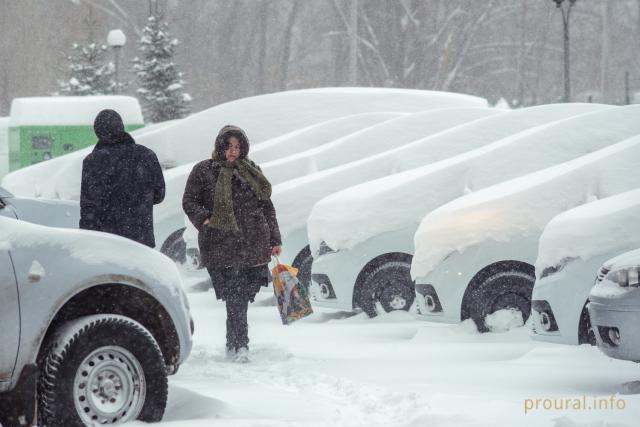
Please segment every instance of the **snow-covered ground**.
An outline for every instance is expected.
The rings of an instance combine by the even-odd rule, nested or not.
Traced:
[[[640,411],[640,369],[636,364],[607,358],[594,347],[554,345],[530,341],[526,328],[518,328],[505,333],[478,334],[468,322],[457,325],[435,324],[414,319],[409,312],[392,312],[372,320],[361,314],[316,309],[315,315],[287,327],[282,326],[268,291],[261,293],[249,310],[252,363],[235,365],[224,360],[225,306],[210,292],[188,294],[196,324],[194,351],[178,374],[170,379],[169,405],[163,422],[157,425],[188,427],[203,426],[444,426],[635,426]],[[563,409],[544,409],[550,405],[563,405]]]
[[[635,426],[640,412],[640,367],[634,363],[609,359],[594,347],[560,345],[531,341],[527,327],[510,328],[519,323],[511,311],[499,311],[486,321],[496,333],[479,334],[470,319],[458,324],[431,323],[419,319],[414,310],[382,313],[373,320],[362,314],[315,307],[316,314],[287,327],[282,326],[269,289],[261,293],[249,311],[252,363],[233,364],[224,359],[225,307],[211,291],[203,292],[202,270],[198,277],[183,273],[195,324],[194,350],[178,374],[170,378],[170,397],[164,421],[158,425],[187,427],[202,426],[445,426]],[[224,104],[186,119],[139,130],[134,136],[156,149],[160,157],[178,166],[210,154],[213,133],[228,120],[248,129],[256,160],[282,168],[282,159],[297,152],[301,174],[320,171],[275,185],[274,196],[284,237],[303,228],[312,205],[320,198],[346,186],[442,160],[490,143],[508,130],[525,126],[513,120],[494,130],[503,116],[520,114],[493,110],[470,122],[456,112],[448,121],[414,122],[410,115],[423,118],[442,113],[417,113],[437,107],[483,108],[484,99],[450,94],[344,88],[303,91],[282,95],[275,94]],[[13,174],[13,184],[31,195],[50,194],[54,197],[73,197],[76,193],[82,152],[66,156],[67,164],[48,162],[34,173]],[[413,132],[431,129],[428,136],[405,133],[392,142],[404,145],[389,150],[383,143],[395,134],[379,132],[394,123],[412,124]],[[573,126],[574,130],[602,143],[595,121]],[[619,120],[608,120],[606,133],[625,125]],[[408,201],[396,215],[411,213],[414,206]],[[345,136],[353,134],[364,136],[359,145]],[[281,150],[292,141],[301,142],[294,150]],[[581,187],[584,183],[565,182],[568,188]],[[307,110],[292,101],[303,97]],[[562,137],[577,141],[573,133],[562,133]],[[611,193],[608,188],[596,188],[605,196]],[[179,197],[167,198],[179,208]],[[619,168],[618,173],[632,175],[629,169]],[[360,217],[363,223],[371,219],[371,213]],[[181,172],[175,167],[167,176]],[[476,132],[483,138],[470,138]],[[276,104],[283,108],[267,108]]]

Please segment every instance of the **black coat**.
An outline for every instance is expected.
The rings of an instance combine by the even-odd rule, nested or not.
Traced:
[[[129,134],[123,132],[121,135],[108,139],[101,139],[90,154],[83,160],[80,203],[81,212],[80,219],[80,228],[111,233],[126,237],[151,247],[155,246],[153,227],[153,205],[162,202],[165,194],[165,184],[160,164],[154,152],[147,147],[137,144]]]
[[[199,230],[198,239],[202,265],[209,269],[234,268],[242,269],[255,266],[268,264],[271,258],[271,248],[282,244],[274,207],[271,200],[260,201],[248,185],[234,174],[232,178],[232,195],[234,214],[240,230],[238,233],[216,229],[203,225],[204,221],[212,215],[215,187],[221,167],[217,161],[210,159],[202,161],[195,165],[187,181],[183,199],[183,208],[192,223]]]

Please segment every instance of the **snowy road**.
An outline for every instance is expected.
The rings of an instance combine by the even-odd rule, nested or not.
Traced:
[[[230,363],[224,360],[224,305],[216,301],[212,292],[189,294],[196,326],[194,351],[179,373],[170,379],[170,402],[162,426],[210,426],[213,419],[216,426],[354,426],[596,426],[633,426],[640,414],[640,383],[631,383],[634,394],[621,394],[623,383],[640,380],[640,365],[608,359],[595,348],[543,344],[531,341],[525,327],[500,334],[477,334],[469,324],[443,325],[416,320],[408,313],[391,313],[371,320],[362,315],[318,309],[315,315],[289,327],[282,326],[275,307],[270,305],[270,295],[263,292],[249,310],[252,363],[244,365]],[[562,409],[544,409],[549,406],[562,405]]]

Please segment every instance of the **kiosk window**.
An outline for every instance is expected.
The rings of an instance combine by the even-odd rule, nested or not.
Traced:
[[[48,149],[52,146],[53,142],[52,138],[49,136],[33,136],[32,139],[32,148],[35,149]]]

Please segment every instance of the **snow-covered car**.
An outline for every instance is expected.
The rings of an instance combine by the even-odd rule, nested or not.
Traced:
[[[176,265],[167,257],[154,250],[124,238],[104,233],[48,227],[0,216],[0,392],[0,423],[6,427],[32,425],[36,399],[40,421],[47,426],[86,426],[123,423],[132,420],[157,421],[162,418],[167,399],[167,375],[175,373],[191,352],[193,324]]]
[[[379,112],[417,112],[435,108],[456,107],[487,107],[486,99],[467,95],[433,91],[380,88],[320,88],[281,92],[245,98],[221,104],[179,120],[146,131],[142,129],[131,133],[137,142],[154,150],[163,166],[169,168],[198,161],[211,155],[213,141],[219,129],[230,123],[242,127],[248,134],[254,147],[266,140],[321,122],[353,114]],[[80,192],[80,180],[82,160],[91,151],[91,147],[10,173],[4,177],[2,184],[16,195],[32,197],[45,197],[78,200]]]
[[[590,291],[588,309],[599,349],[607,355],[613,358],[632,361],[640,363],[640,335],[637,330],[640,323],[640,248],[618,256],[604,263],[599,271],[595,285]]]
[[[532,289],[535,281],[534,263],[536,259],[539,238],[548,222],[560,213],[592,201],[635,189],[640,181],[640,170],[637,166],[637,159],[640,154],[640,136],[636,136],[571,161],[486,188],[454,200],[426,215],[414,236],[415,254],[412,261],[411,274],[416,283],[416,294],[420,315],[427,320],[456,323],[471,317],[480,331],[491,330],[491,324],[505,315],[512,315],[514,322],[522,323],[529,319]]]
[[[325,121],[275,137],[251,147],[250,157],[259,164],[263,166],[267,163],[290,157],[292,153],[293,147],[303,153],[341,137],[354,134],[361,130],[409,114],[380,112],[351,115]],[[190,221],[186,221],[182,208],[182,197],[188,177],[193,167],[198,162],[193,162],[164,171],[166,187],[165,198],[162,203],[154,207],[154,231],[159,250],[176,261],[182,263],[186,262],[186,243],[183,235],[184,231],[190,227]],[[197,249],[193,256],[198,257]]]
[[[246,98],[222,104],[180,120],[133,132],[136,141],[153,149],[164,167],[183,166],[178,170],[168,170],[165,174],[167,185],[165,202],[154,209],[154,226],[157,248],[177,259],[184,260],[185,244],[182,236],[185,226],[180,201],[186,180],[193,163],[210,156],[217,131],[224,125],[230,123],[236,124],[246,130],[251,140],[251,157],[260,164],[304,151],[342,136],[405,113],[412,113],[441,108],[484,108],[487,104],[486,100],[473,96],[433,91],[375,88],[323,88],[283,92]],[[2,181],[3,185],[18,196],[43,197],[79,200],[82,161],[92,148],[88,148],[10,173]],[[288,177],[295,176],[298,170],[278,167],[278,171]],[[314,168],[313,158],[306,158],[309,163],[303,164],[300,158],[296,164],[304,168]],[[308,137],[314,133],[319,137]]]
[[[317,255],[313,262],[313,292],[318,304],[342,309],[361,308],[371,316],[375,316],[377,302],[387,311],[410,308],[416,292],[409,273],[413,251],[413,237],[421,220],[427,213],[456,198],[506,180],[573,159],[640,132],[635,119],[639,110],[583,104],[554,104],[518,110],[505,115],[486,119],[473,126],[462,127],[459,132],[446,135],[445,141],[453,143],[456,137],[475,142],[478,148],[436,163],[406,171],[337,192],[319,201],[314,207],[308,221],[310,244]],[[629,125],[611,130],[605,125],[613,119]],[[599,128],[608,129],[593,139],[593,130]],[[520,161],[526,151],[527,162]]]
[[[345,187],[390,174],[406,168],[405,163],[435,161],[451,152],[458,152],[463,149],[459,145],[444,146],[432,139],[452,128],[475,122],[484,118],[505,113],[500,110],[462,108],[464,109],[445,109],[433,111],[432,122],[420,124],[421,131],[399,127],[390,130],[398,134],[388,146],[388,150],[370,155],[368,150],[360,154],[359,159],[284,182],[274,186],[272,199],[278,213],[278,218],[283,239],[283,252],[280,258],[282,262],[292,264],[300,270],[298,278],[305,284],[310,283],[312,257],[308,242],[306,226],[307,218],[314,204],[322,198]],[[389,143],[389,132],[379,132],[370,134],[370,141],[376,144]],[[406,156],[410,151],[412,156]],[[411,138],[405,138],[408,134]]]
[[[595,335],[590,323],[587,308],[589,293],[599,269],[605,261],[627,251],[640,247],[640,190],[634,190],[587,204],[565,212],[553,218],[545,228],[539,242],[538,256],[536,262],[536,279],[532,296],[532,308],[530,324],[532,339],[567,344],[595,344]]]
[[[261,169],[274,186],[272,198],[278,212],[279,222],[285,224],[288,220],[281,219],[281,213],[285,208],[278,203],[282,200],[278,195],[280,190],[278,184],[302,178],[315,176],[318,172],[332,170],[355,161],[359,161],[365,156],[381,155],[393,149],[400,149],[418,140],[434,135],[461,124],[499,113],[499,110],[484,108],[447,108],[427,110],[423,112],[403,115],[340,137],[305,151],[260,164]],[[292,263],[299,269],[303,266],[298,262],[309,257],[299,258],[299,254],[307,244],[306,235],[299,244],[284,233],[283,238],[284,253],[281,257],[281,262]],[[290,209],[295,209],[297,216],[302,212],[308,213],[312,204],[306,203],[307,194],[318,189],[303,189],[297,194],[290,194],[296,202]],[[188,226],[190,232],[185,236],[188,243],[187,253],[193,253],[197,247],[196,229]],[[184,220],[181,204],[177,204],[171,213],[174,217],[174,224],[178,219]],[[185,175],[179,179],[185,181],[192,168],[183,166]],[[184,184],[178,193],[172,196],[181,200]],[[308,277],[311,271],[303,269],[301,277]],[[257,162],[262,151],[256,156],[250,155]],[[357,174],[350,179],[359,179]]]
[[[19,219],[38,224],[56,227],[71,228],[78,228],[80,211],[79,210],[79,203],[75,201],[21,197],[16,197],[0,185],[0,216]]]

